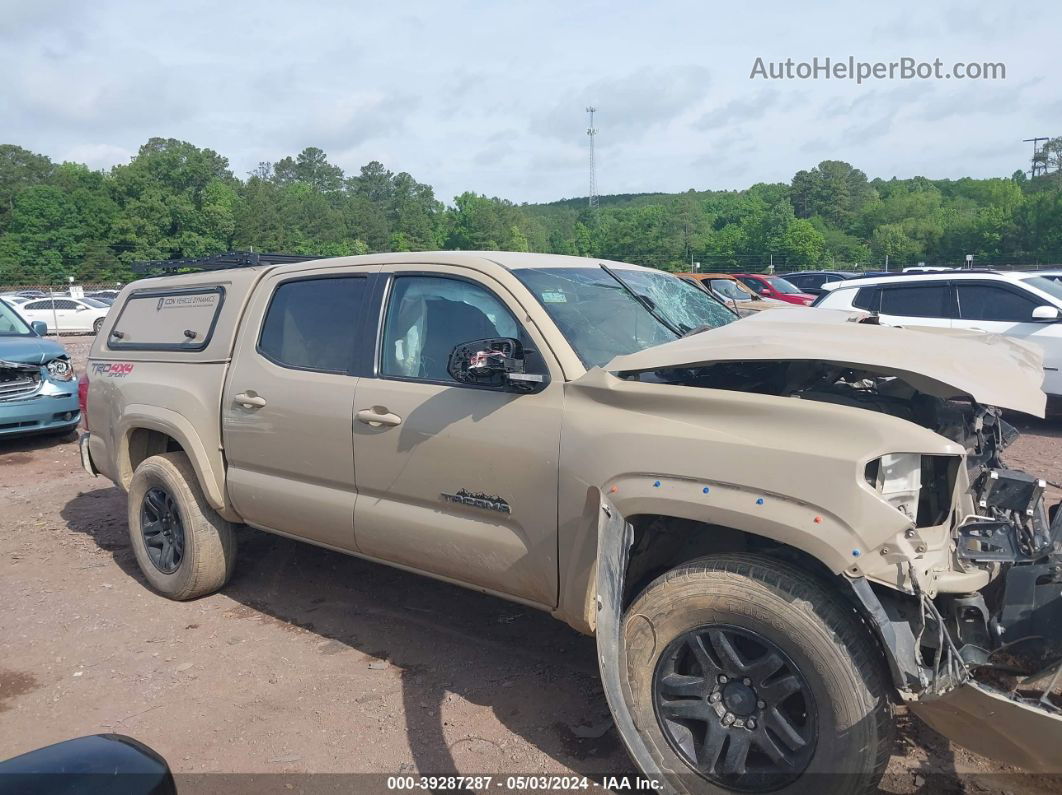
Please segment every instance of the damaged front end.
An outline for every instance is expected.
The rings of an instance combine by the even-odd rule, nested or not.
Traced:
[[[968,749],[1037,772],[1062,772],[1062,642],[1062,512],[1057,504],[1045,509],[1044,480],[1004,467],[998,455],[1008,437],[1009,426],[997,418],[998,429],[988,447],[992,454],[973,465],[978,470],[971,487],[976,510],[956,528],[955,552],[959,565],[988,570],[995,575],[989,585],[977,593],[939,595],[935,601],[921,593],[922,613],[919,626],[924,633],[919,648],[922,665],[929,663],[925,688],[912,694],[911,709],[932,727]]]
[[[884,605],[891,641],[897,683],[916,714],[939,731],[972,750],[1039,772],[1062,771],[1062,699],[1058,698],[1062,680],[1062,510],[1044,505],[1045,480],[1007,467],[1000,454],[1019,435],[997,409],[968,400],[945,399],[919,392],[899,378],[819,362],[753,364],[761,380],[750,384],[750,373],[738,364],[656,374],[689,385],[733,388],[739,376],[744,386],[794,398],[844,404],[889,414],[925,426],[967,449],[961,472],[958,458],[942,456],[890,456],[867,465],[866,481],[913,521],[907,536],[916,555],[895,561],[909,570],[901,580],[908,594],[868,585],[863,604],[876,600]],[[924,537],[939,523],[951,527],[951,560],[924,570]],[[979,590],[944,592],[946,579],[956,584],[965,578],[972,586],[987,581]],[[905,469],[904,458],[913,459],[913,465]]]
[[[622,378],[829,403],[881,413],[922,426],[963,448],[964,455],[895,454],[866,463],[865,483],[909,520],[906,531],[873,550],[876,569],[862,564],[841,575],[867,621],[876,630],[900,696],[919,717],[957,743],[985,755],[1037,772],[1062,772],[1062,542],[1062,509],[1045,505],[1045,480],[1005,466],[1001,453],[1018,435],[995,405],[1043,415],[1039,361],[1026,350],[995,339],[979,340],[849,323],[853,334],[837,336],[836,318],[822,323],[778,323],[782,310],[767,323],[757,318],[674,343],[614,360],[608,368]],[[824,340],[833,334],[835,361],[808,356],[809,350],[828,350]],[[976,361],[987,369],[977,374]]]

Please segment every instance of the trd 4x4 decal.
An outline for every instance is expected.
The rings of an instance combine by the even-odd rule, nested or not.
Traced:
[[[97,362],[92,364],[92,374],[107,377],[124,377],[131,373],[134,368],[134,364],[130,362]]]

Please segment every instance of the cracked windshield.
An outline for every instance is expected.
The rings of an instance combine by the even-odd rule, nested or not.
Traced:
[[[602,268],[519,269],[513,272],[535,295],[587,366],[603,366],[616,356],[634,352],[673,340],[701,327],[714,328],[732,322],[736,317],[701,289],[663,272]]]

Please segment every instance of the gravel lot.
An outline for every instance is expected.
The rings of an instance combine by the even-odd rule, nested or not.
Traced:
[[[190,603],[172,603],[146,589],[128,545],[124,495],[105,480],[91,478],[81,470],[73,437],[0,441],[0,759],[77,735],[112,731],[133,735],[161,751],[178,775],[181,791],[320,791],[351,787],[349,779],[310,778],[302,773],[449,774],[573,773],[594,776],[634,773],[611,725],[597,676],[593,642],[543,614],[465,590],[252,530],[240,532],[240,560],[233,582],[221,593]],[[901,732],[883,786],[886,792],[1005,791],[1061,791],[1058,781],[1012,773],[952,746],[920,723],[901,715]],[[1062,484],[1061,422],[1021,421],[1024,436],[1011,448],[1010,461]],[[89,338],[65,338],[70,353],[83,362]],[[355,779],[382,791],[384,778]]]

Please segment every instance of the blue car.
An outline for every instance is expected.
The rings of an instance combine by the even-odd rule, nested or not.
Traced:
[[[6,301],[0,300],[0,439],[15,435],[38,433],[66,433],[72,431],[80,420],[78,381],[68,355],[59,343],[44,338],[48,327],[39,321],[29,325]]]

